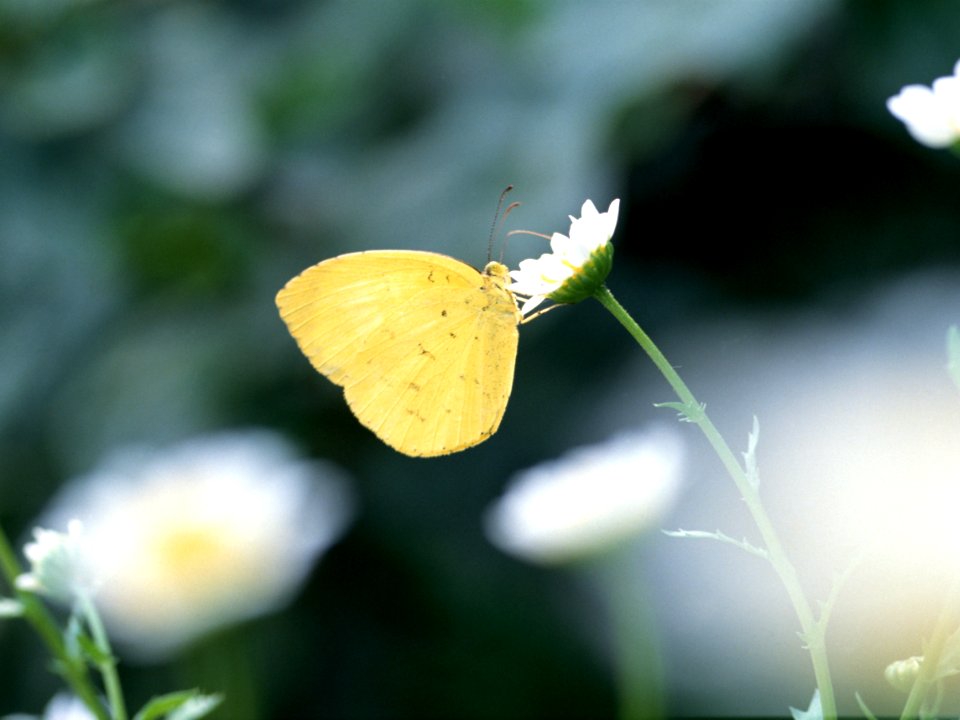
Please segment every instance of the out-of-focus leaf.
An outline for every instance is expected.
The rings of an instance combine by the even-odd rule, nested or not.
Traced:
[[[207,715],[220,705],[223,699],[220,695],[202,695],[198,689],[174,692],[153,698],[134,716],[134,720],[158,720],[163,717],[169,720],[197,720]]]

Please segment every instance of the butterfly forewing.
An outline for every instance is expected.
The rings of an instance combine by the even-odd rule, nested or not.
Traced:
[[[310,362],[332,381],[342,386],[348,403],[358,419],[391,446],[406,454],[422,456],[446,454],[479,443],[498,428],[512,385],[520,316],[515,300],[500,278],[494,278],[448,256],[416,251],[373,251],[343,255],[320,263],[289,282],[276,298],[282,317]]]

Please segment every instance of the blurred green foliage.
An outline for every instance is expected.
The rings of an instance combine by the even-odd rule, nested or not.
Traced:
[[[560,232],[587,196],[604,208],[613,196],[625,199],[612,286],[649,330],[745,303],[803,303],[820,293],[929,264],[957,264],[956,160],[915,145],[883,105],[902,85],[948,74],[959,54],[960,13],[954,3],[704,0],[626,2],[237,0],[206,3],[0,0],[0,520],[11,534],[23,533],[59,486],[126,441],[162,443],[203,431],[253,425],[285,430],[310,453],[335,460],[352,472],[361,496],[361,520],[318,567],[308,587],[289,611],[211,639],[179,662],[160,667],[122,666],[135,699],[183,685],[228,692],[228,717],[419,717],[599,717],[613,714],[616,692],[604,641],[604,608],[568,574],[530,569],[497,554],[483,539],[479,517],[512,472],[611,429],[582,410],[635,350],[598,308],[587,305],[555,313],[523,329],[514,397],[499,434],[480,448],[449,458],[421,462],[395,455],[354,422],[336,390],[308,367],[276,315],[272,296],[295,272],[336,253],[382,247],[441,251],[481,267],[496,197],[509,182],[523,206],[509,217],[511,227]],[[0,626],[0,712],[38,711],[57,687],[35,642],[19,625]],[[673,695],[674,713],[738,712],[738,699]],[[505,249],[508,263],[543,251],[540,242],[520,235]]]

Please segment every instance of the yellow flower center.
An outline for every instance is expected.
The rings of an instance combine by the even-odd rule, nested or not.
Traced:
[[[171,532],[163,534],[154,539],[154,559],[169,577],[181,579],[186,582],[203,580],[222,570],[223,563],[230,563],[230,550],[225,545],[221,536],[212,527],[187,526],[171,529]]]

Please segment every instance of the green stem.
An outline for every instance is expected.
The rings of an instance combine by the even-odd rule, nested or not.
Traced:
[[[87,667],[83,661],[70,655],[64,642],[61,630],[47,609],[33,593],[22,591],[16,588],[16,578],[23,572],[5,532],[0,526],[0,568],[8,584],[13,590],[23,609],[23,615],[40,637],[55,660],[55,666],[73,692],[99,720],[111,720],[101,701],[98,693],[91,682]]]
[[[658,638],[653,630],[654,624],[649,598],[649,586],[644,575],[641,559],[634,546],[628,545],[618,552],[611,553],[593,568],[606,603],[613,629],[613,646],[616,663],[619,720],[637,720],[666,717],[663,687],[663,675]]]
[[[116,661],[105,629],[93,602],[85,593],[78,598],[82,613],[102,658],[96,663],[104,681],[104,685],[113,720],[127,720],[127,713],[116,667]]]
[[[602,286],[595,294],[596,299],[620,322],[648,355],[671,386],[683,404],[688,418],[699,426],[736,485],[761,535],[770,561],[785,587],[800,623],[803,639],[810,653],[824,719],[836,718],[836,706],[825,643],[825,629],[815,618],[793,565],[790,561],[763,507],[757,490],[748,480],[744,470],[728,445],[707,415],[704,409],[660,350],[613,296],[606,286]]]

